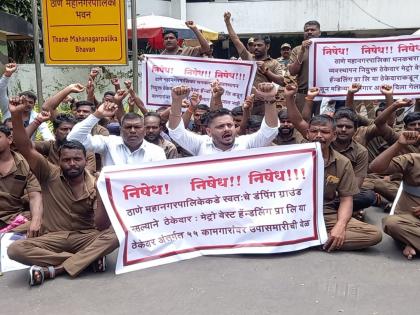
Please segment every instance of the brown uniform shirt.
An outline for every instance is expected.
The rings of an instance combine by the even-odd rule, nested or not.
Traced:
[[[325,161],[324,178],[324,214],[329,214],[336,213],[337,211],[334,206],[334,199],[337,197],[341,197],[352,196],[358,193],[359,191],[357,183],[351,163],[348,159],[333,149],[330,149],[330,155],[328,161]]]
[[[273,143],[277,145],[282,145],[297,144],[301,144],[304,139],[304,138],[300,132],[295,129],[294,130],[292,137],[287,140],[282,139],[279,135],[273,140]]]
[[[309,65],[309,49],[306,49],[304,54],[302,60],[299,59],[299,62],[301,62],[301,68],[299,72],[296,76],[296,77],[298,84],[298,93],[302,93],[306,95],[308,87]],[[299,55],[301,50],[302,45],[300,45],[293,48],[291,53],[290,60],[290,64],[292,64],[297,61]]]
[[[40,158],[33,172],[37,178],[42,188],[43,205],[44,212],[43,219],[43,226],[46,232],[67,231],[78,231],[92,229],[94,228],[94,210],[96,207],[96,200],[95,177],[85,170],[85,183],[83,195],[78,200],[74,196],[71,187],[62,173],[61,168],[51,163],[45,158]]]
[[[391,131],[390,132],[389,136],[383,138],[388,142],[389,146],[398,141],[399,137],[401,132],[398,132],[390,128],[387,129]],[[400,154],[415,153],[420,153],[420,143],[417,143],[417,145],[408,145],[404,147]]]
[[[356,131],[355,135],[352,137],[355,141],[367,148],[368,152],[368,160],[370,163],[374,159],[381,153],[389,147],[388,142],[383,138],[387,138],[392,136],[392,130],[393,129],[389,128],[384,136],[377,136],[378,132],[376,125],[372,124],[373,125],[359,127]]]
[[[333,148],[341,154],[350,160],[353,168],[354,174],[356,177],[363,178],[367,176],[368,166],[368,151],[365,147],[358,143],[353,140],[347,148],[341,151],[337,150],[334,145],[334,142],[332,145]]]
[[[390,166],[392,168],[403,174],[403,182],[411,186],[416,186],[419,193],[420,193],[420,153],[410,153],[394,157],[392,160]],[[406,213],[410,213],[413,211],[412,207],[416,207],[420,206],[420,197],[415,196],[407,192],[403,191],[397,204],[395,211],[396,214]]]
[[[277,60],[272,58],[268,56],[268,57],[260,61],[263,61],[265,66],[269,70],[274,74],[278,75],[282,75],[282,69],[280,64]],[[257,71],[255,77],[253,85],[256,86],[260,83],[268,82],[272,82],[267,76]],[[240,57],[244,60],[249,60],[256,61],[255,56],[250,53],[245,49],[240,53]]]
[[[0,175],[0,227],[2,222],[8,224],[19,214],[21,214],[29,218],[29,212],[22,213],[29,210],[29,206],[25,200],[24,195],[31,192],[40,192],[41,188],[35,176],[30,170],[29,165],[21,154],[12,151],[12,155],[15,163],[9,172],[3,176]]]
[[[58,147],[56,143],[56,141],[52,140],[48,141],[35,141],[34,144],[35,149],[45,157],[49,160],[48,161],[56,165],[58,165],[59,159]],[[95,154],[92,152],[87,152],[87,163],[86,168],[93,173],[96,172],[96,163]]]
[[[164,151],[167,159],[175,159],[179,157],[178,154],[178,152],[176,146],[171,142],[165,139],[161,138],[160,139],[158,144]]]
[[[170,52],[170,54],[166,49],[161,52],[161,55],[180,55],[187,56],[200,57],[201,46],[196,46],[194,47],[182,47],[184,48],[179,47],[177,51],[174,53]]]

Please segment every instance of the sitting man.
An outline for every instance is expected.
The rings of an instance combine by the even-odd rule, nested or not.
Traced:
[[[0,233],[12,231],[21,233],[26,232],[28,237],[37,237],[40,231],[42,218],[42,205],[41,188],[36,178],[30,170],[27,162],[21,154],[11,151],[10,146],[12,143],[12,137],[10,129],[4,125],[0,125],[0,221]],[[26,193],[29,198],[29,208],[26,200]]]
[[[300,133],[300,132],[295,129],[293,123],[289,120],[287,112],[287,109],[283,109],[278,112],[278,116],[280,123],[279,132],[277,136],[274,140],[274,144],[279,145],[297,144],[301,143],[304,138],[303,137]]]
[[[198,135],[190,131],[186,130],[183,122],[181,118],[181,112],[182,100],[188,96],[191,89],[187,86],[178,86],[172,88],[172,103],[168,127],[170,137],[186,150],[194,155],[207,155],[225,151],[235,151],[259,147],[268,146],[276,136],[278,131],[278,120],[274,103],[277,90],[273,84],[269,83],[261,83],[257,92],[261,99],[265,100],[265,117],[258,132],[249,135],[237,136],[237,131],[230,111],[226,109],[222,108],[215,111],[210,111],[207,117],[208,126],[206,129],[208,135]]]
[[[312,118],[308,124],[302,117],[295,103],[294,97],[297,91],[297,87],[288,85],[285,89],[286,101],[289,118],[294,125],[301,133],[306,135],[307,140],[320,143],[325,166],[324,179],[324,218],[328,234],[328,239],[323,248],[328,251],[332,251],[341,249],[346,250],[353,250],[366,248],[374,245],[380,242],[382,238],[382,234],[375,226],[361,222],[351,217],[353,210],[353,196],[359,193],[358,183],[354,174],[352,165],[348,158],[342,155],[332,148],[332,143],[336,140],[337,134],[335,120],[327,115],[319,115]],[[337,195],[339,199],[337,203]]]
[[[91,135],[91,131],[100,119],[113,117],[118,109],[117,105],[106,100],[95,112],[82,121],[75,125],[67,137],[69,141],[75,140],[81,142],[87,149],[99,154],[103,157],[104,166],[111,165],[137,164],[152,161],[166,160],[165,152],[161,147],[144,140],[145,130],[143,117],[135,113],[130,112],[125,114],[121,120],[121,136],[113,136]]]
[[[73,127],[76,123],[75,118],[69,114],[62,113],[57,115],[53,121],[53,128],[55,140],[45,141],[35,141],[34,144],[36,150],[46,157],[47,157],[48,161],[58,166],[59,158],[59,150],[62,144],[66,142],[66,138],[69,133]],[[95,155],[91,152],[87,152],[87,165],[86,167],[90,172],[95,173],[96,171],[96,166]]]
[[[85,170],[86,162],[86,150],[80,142],[72,141],[63,143],[59,151],[59,166],[53,164],[34,149],[29,138],[26,134],[22,121],[22,116],[26,109],[24,103],[18,98],[12,98],[9,107],[11,112],[16,146],[28,162],[29,166],[41,185],[44,211],[43,220],[43,229],[44,235],[30,239],[15,241],[8,249],[8,254],[10,258],[24,264],[33,265],[29,270],[30,280],[30,285],[41,285],[45,279],[52,279],[56,276],[65,272],[74,278],[91,264],[95,271],[105,271],[105,256],[115,250],[118,246],[119,242],[110,224],[106,212],[96,210],[96,200],[95,177]]]
[[[167,159],[173,159],[178,158],[178,152],[176,146],[171,142],[163,138],[161,135],[162,130],[161,125],[161,118],[159,114],[154,112],[149,112],[144,116],[145,134],[144,138],[149,142],[161,147],[164,151]]]
[[[399,155],[401,151],[407,151],[407,146],[417,144],[420,140],[420,133],[417,131],[403,131],[400,135],[398,141],[393,144],[376,158],[372,162],[370,166],[371,171],[381,173],[402,173],[403,190],[395,209],[395,214],[384,218],[383,223],[384,232],[403,244],[403,254],[408,259],[412,259],[420,249],[420,153],[411,153]]]
[[[5,73],[0,77],[0,109],[2,116],[3,120],[10,117],[10,114],[8,106],[7,88],[9,80],[12,75],[17,69],[17,64],[11,63],[6,65]],[[37,97],[33,92],[29,91],[24,91],[18,95],[26,97],[28,105],[22,117],[25,127],[27,127],[35,121],[36,124],[37,113],[33,110]],[[38,129],[44,141],[45,140],[50,140],[54,139],[54,138],[46,123],[35,125],[35,129]],[[35,135],[33,135],[32,139],[35,140]]]

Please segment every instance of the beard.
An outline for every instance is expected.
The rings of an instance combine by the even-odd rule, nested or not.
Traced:
[[[63,170],[63,175],[67,178],[72,179],[77,177],[83,174],[84,170],[84,168],[70,168],[72,169]]]

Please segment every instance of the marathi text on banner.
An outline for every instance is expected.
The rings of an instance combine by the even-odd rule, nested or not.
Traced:
[[[100,193],[120,242],[116,273],[122,273],[204,255],[246,253],[271,253],[291,251],[319,245],[326,241],[327,235],[323,219],[322,203],[323,185],[317,185],[323,178],[323,167],[319,144],[312,143],[283,147],[273,147],[226,153],[221,155],[189,158],[179,161],[171,160],[139,166],[106,167],[101,174],[98,184]]]
[[[408,97],[420,97],[420,36],[401,36],[394,37],[363,39],[320,38],[314,39],[309,52],[309,87],[315,86],[320,88],[320,93],[317,99],[324,97],[332,97],[338,99],[344,99],[347,93],[347,88],[353,83],[362,83],[362,89],[354,97],[361,99],[373,99],[384,98],[380,91],[380,86],[384,84],[392,85],[395,96]]]
[[[145,60],[142,64],[143,83],[142,84],[142,97],[146,106],[154,106],[154,108],[171,104],[171,90],[173,86],[182,85],[187,85],[191,87],[191,91],[200,93],[203,96],[202,103],[209,105],[211,97],[210,83],[215,80],[218,80],[225,91],[223,98],[223,107],[230,109],[237,106],[241,106],[246,96],[250,95],[256,70],[256,63],[251,61],[234,61],[218,59],[212,59],[182,56],[146,55]]]

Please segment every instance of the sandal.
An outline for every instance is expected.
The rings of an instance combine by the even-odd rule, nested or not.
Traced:
[[[29,272],[29,284],[30,286],[41,285],[46,280],[45,275],[44,268],[36,265],[34,265],[30,267]],[[51,279],[55,278],[55,267],[51,266],[46,267],[48,268],[49,279]],[[40,280],[36,279],[37,272],[39,274],[40,278]]]
[[[99,272],[105,272],[106,270],[106,256],[102,256],[94,261],[91,265],[92,270],[96,273]]]

